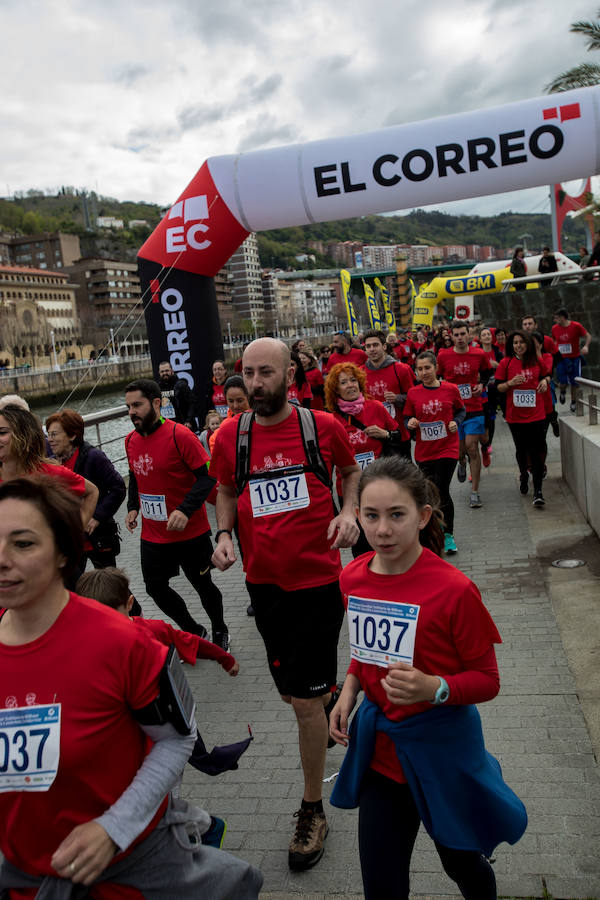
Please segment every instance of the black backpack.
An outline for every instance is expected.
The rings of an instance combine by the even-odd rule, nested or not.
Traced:
[[[321,483],[331,490],[332,482],[331,477],[320,450],[315,417],[310,409],[303,407],[295,407],[305,455],[307,462],[299,467],[294,465],[294,469],[314,473]],[[236,465],[235,478],[237,495],[241,494],[250,479],[250,447],[252,426],[255,416],[254,411],[246,411],[240,415],[238,422],[236,450]],[[264,472],[254,473],[252,477],[263,477],[272,478],[276,471],[272,469]]]

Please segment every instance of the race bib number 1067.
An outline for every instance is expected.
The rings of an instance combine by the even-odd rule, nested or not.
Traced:
[[[400,661],[413,665],[415,638],[420,607],[416,605],[406,604],[349,596],[347,608],[351,656],[361,662],[385,667],[392,663]]]

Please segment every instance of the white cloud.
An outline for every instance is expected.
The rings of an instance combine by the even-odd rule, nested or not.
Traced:
[[[0,154],[3,193],[71,184],[123,199],[147,199],[163,205],[175,199],[208,156],[357,132],[537,96],[554,75],[589,56],[582,39],[568,33],[570,21],[595,15],[590,2],[479,0],[406,0],[400,5],[384,0],[349,0],[341,6],[331,0],[253,0],[172,0],[168,5],[154,0],[54,0],[45,4],[28,0],[2,0],[3,55],[0,88],[3,99],[3,138]],[[451,207],[456,211],[491,212],[509,208],[530,211],[544,202],[545,188],[495,198],[461,201]]]

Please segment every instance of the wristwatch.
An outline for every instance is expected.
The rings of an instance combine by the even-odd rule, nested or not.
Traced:
[[[437,690],[435,694],[434,699],[429,702],[433,705],[441,705],[447,701],[450,695],[449,687],[446,681],[443,677],[438,675],[437,677],[440,681],[440,685]]]
[[[219,536],[224,533],[228,534],[231,538],[232,532],[232,531],[228,529],[221,529],[216,532],[214,540],[215,540],[215,544],[218,543]]]

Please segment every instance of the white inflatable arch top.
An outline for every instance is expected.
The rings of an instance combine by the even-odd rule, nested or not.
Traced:
[[[529,188],[600,173],[600,86],[526,100],[497,107],[391,127],[364,134],[209,158],[142,248],[139,256],[202,275],[214,275],[249,232],[352,217]]]

